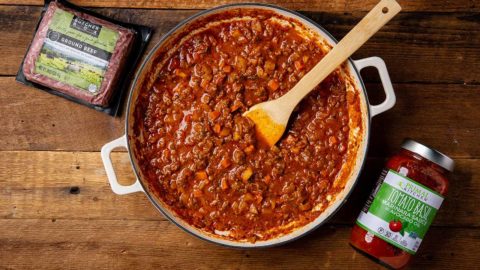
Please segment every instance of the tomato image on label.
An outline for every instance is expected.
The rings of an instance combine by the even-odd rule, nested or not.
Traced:
[[[399,232],[402,228],[402,222],[399,220],[391,220],[389,223],[389,229],[394,232]]]

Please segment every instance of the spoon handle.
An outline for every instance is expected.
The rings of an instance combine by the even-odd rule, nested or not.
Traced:
[[[292,109],[311,91],[333,71],[339,66],[359,48],[383,26],[395,16],[401,9],[400,5],[394,0],[382,0],[336,45],[334,46],[332,50],[301,79],[292,89],[280,98],[285,108],[291,107]]]

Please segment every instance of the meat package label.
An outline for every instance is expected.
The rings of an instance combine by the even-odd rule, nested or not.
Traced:
[[[99,91],[119,36],[119,32],[107,27],[92,23],[85,19],[78,17],[71,13],[61,9],[57,9],[54,14],[51,21],[41,50],[35,64],[35,72],[55,80],[95,94]]]
[[[76,16],[74,16],[72,21],[71,22],[70,27],[82,32],[90,35],[94,37],[98,37],[101,29],[102,27],[101,25],[95,24]]]

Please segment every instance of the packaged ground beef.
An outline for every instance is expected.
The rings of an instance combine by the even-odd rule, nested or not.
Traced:
[[[131,75],[142,52],[151,35],[151,28],[118,22],[78,7],[65,1],[55,0],[57,1],[46,1],[44,10],[35,35],[17,75],[17,80],[21,82],[67,98],[113,115],[117,114],[121,99],[123,88],[128,86]]]

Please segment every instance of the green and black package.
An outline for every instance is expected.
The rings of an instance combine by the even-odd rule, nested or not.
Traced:
[[[49,92],[96,109],[114,116],[118,114],[124,91],[128,86],[137,63],[151,35],[151,28],[144,26],[119,22],[74,5],[62,0],[47,0],[37,27],[35,35],[16,77],[17,81]]]

